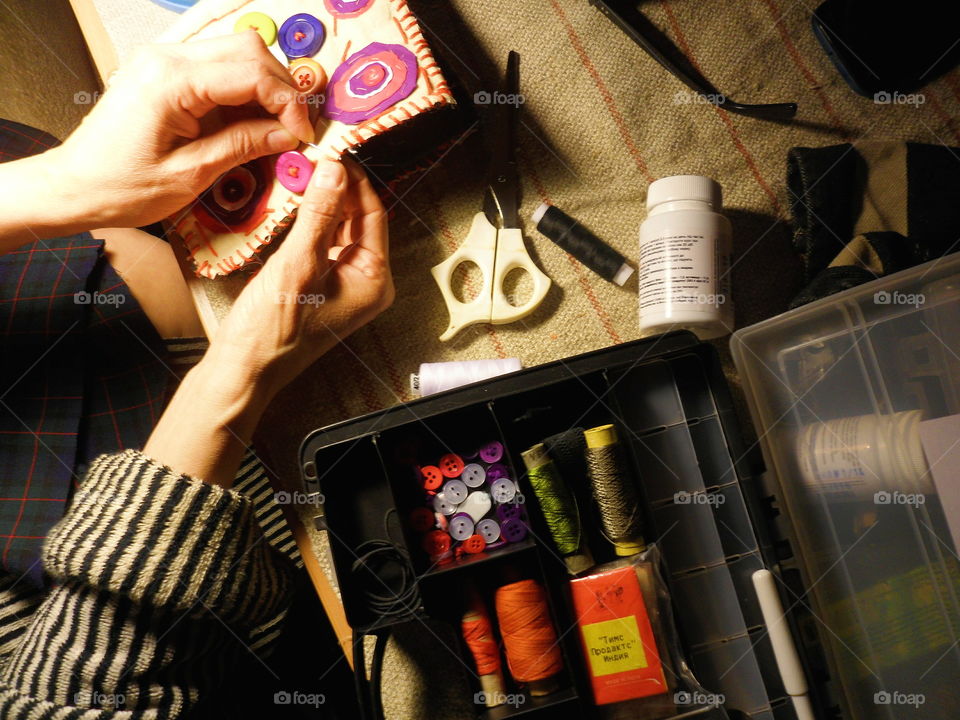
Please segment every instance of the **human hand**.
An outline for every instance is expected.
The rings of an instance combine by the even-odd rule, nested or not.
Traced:
[[[190,204],[225,171],[261,156],[295,149],[301,140],[309,142],[315,138],[306,107],[288,70],[269,52],[258,34],[252,30],[219,38],[182,44],[145,46],[112,77],[108,90],[63,145],[51,151],[56,185],[52,194],[89,227],[133,227],[155,222]],[[232,113],[240,118],[225,124],[210,113],[219,106],[243,106],[256,105],[275,117],[252,117],[249,108]]]
[[[385,210],[363,171],[349,160],[342,163],[320,161],[305,192],[291,232],[253,280],[244,289],[214,336],[209,354],[233,365],[239,376],[253,378],[271,395],[353,331],[370,321],[391,304],[395,293],[388,257],[388,235]]]

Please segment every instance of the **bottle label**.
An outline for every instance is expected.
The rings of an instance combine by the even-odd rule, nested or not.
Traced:
[[[662,310],[671,305],[681,305],[688,309],[701,309],[712,313],[727,300],[721,289],[727,284],[718,282],[718,278],[727,273],[728,259],[717,257],[718,242],[716,238],[698,234],[673,234],[653,237],[641,243],[639,262],[640,312]]]

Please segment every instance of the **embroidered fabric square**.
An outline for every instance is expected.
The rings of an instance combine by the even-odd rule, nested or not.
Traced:
[[[263,248],[282,235],[292,222],[315,162],[323,156],[333,160],[377,137],[410,125],[428,112],[454,104],[454,98],[406,0],[208,0],[190,9],[162,39],[166,41],[188,42],[254,28],[262,36],[272,54],[289,67],[299,88],[305,93],[316,132],[316,147],[303,145],[297,152],[263,158],[226,172],[191,208],[171,220],[174,232],[184,244],[198,276],[210,278],[226,275],[254,260]]]

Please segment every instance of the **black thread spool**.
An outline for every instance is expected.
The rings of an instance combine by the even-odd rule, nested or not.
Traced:
[[[608,281],[621,287],[635,271],[622,255],[561,210],[547,203],[543,203],[532,215],[532,219],[536,224],[537,230],[589,268]]]

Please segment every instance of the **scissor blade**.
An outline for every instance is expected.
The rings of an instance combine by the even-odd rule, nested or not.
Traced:
[[[520,107],[518,102],[509,102],[519,98],[519,54],[512,50],[508,57],[506,81],[500,84],[499,102],[491,108],[492,161],[484,198],[484,211],[491,223],[500,228],[519,228],[519,200],[520,186],[515,154],[516,132]]]

